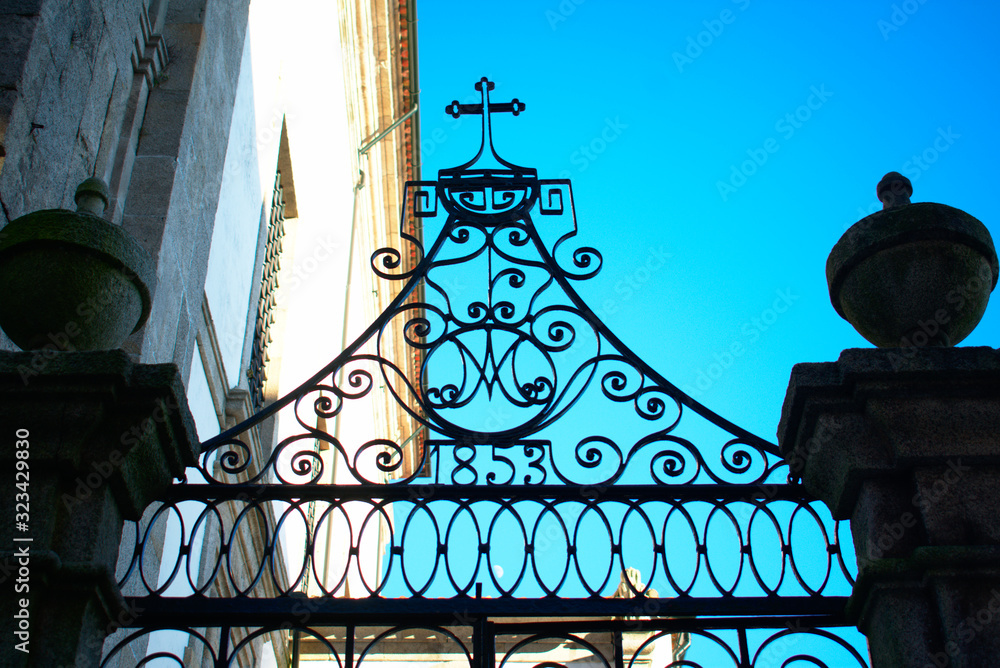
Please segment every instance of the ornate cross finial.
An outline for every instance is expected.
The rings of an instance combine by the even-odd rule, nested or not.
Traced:
[[[445,111],[456,119],[463,115],[482,115],[482,138],[479,150],[475,156],[468,162],[453,168],[439,170],[439,179],[446,182],[453,178],[464,181],[473,176],[494,178],[498,177],[536,179],[537,175],[535,170],[518,166],[503,159],[498,155],[493,145],[491,125],[491,114],[501,112],[510,112],[516,116],[525,110],[525,105],[516,98],[506,103],[490,103],[489,93],[496,86],[485,77],[475,84],[475,89],[481,94],[482,102],[478,104],[461,104],[456,100],[445,107]]]
[[[488,92],[494,89],[494,83],[483,77],[480,82],[475,83],[475,89],[482,94],[482,104],[460,104],[457,99],[445,107],[445,111],[457,119],[462,115],[475,114],[488,116],[489,113],[500,112],[512,112],[515,117],[525,110],[525,104],[515,98],[509,103],[490,104]]]

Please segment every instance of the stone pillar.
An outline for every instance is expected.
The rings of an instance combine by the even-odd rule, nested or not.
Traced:
[[[996,665],[1000,656],[1000,352],[989,348],[844,350],[837,363],[801,364],[794,366],[779,425],[779,443],[793,475],[800,476],[805,487],[828,505],[836,519],[850,519],[860,573],[847,610],[869,641],[873,668],[980,667]]]
[[[99,666],[104,638],[110,631],[130,621],[114,574],[124,520],[138,520],[144,509],[196,460],[197,437],[176,366],[133,364],[123,351],[60,353],[44,350],[20,353],[0,353],[0,491],[8,515],[0,525],[0,548],[3,552],[2,631],[5,641],[0,663],[5,666]],[[11,649],[11,640],[26,650]]]

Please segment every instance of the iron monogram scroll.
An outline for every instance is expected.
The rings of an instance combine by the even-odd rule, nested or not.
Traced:
[[[437,181],[410,181],[405,188],[399,247],[374,252],[370,265],[376,276],[399,287],[391,304],[357,341],[298,389],[247,422],[205,443],[201,469],[206,478],[220,483],[259,482],[271,475],[283,483],[314,484],[324,482],[324,464],[318,450],[330,449],[346,462],[356,483],[405,482],[433,472],[435,482],[458,484],[618,484],[760,483],[783,478],[776,447],[714,414],[655,372],[626,347],[579,297],[572,284],[595,277],[603,258],[595,248],[574,246],[576,219],[570,181],[538,179],[536,170],[509,163],[497,154],[492,141],[491,114],[524,111],[524,103],[490,104],[491,83],[484,79],[475,86],[482,96],[481,105],[450,104],[448,113],[482,115],[483,135],[478,153],[466,164],[440,171]],[[375,387],[385,391],[422,432],[419,465],[401,476],[407,435],[371,435],[351,443],[324,426],[343,418],[351,406],[372,398]],[[266,461],[254,461],[247,435],[254,424],[291,403],[298,429],[278,442]],[[417,231],[436,222],[442,226],[436,240],[426,250]]]
[[[393,296],[380,315],[345,350],[294,391],[204,444],[198,471],[172,488],[128,536],[118,575],[138,613],[132,632],[108,652],[112,658],[157,628],[189,635],[187,648],[217,666],[239,664],[255,642],[289,628],[303,652],[353,667],[383,652],[409,656],[419,639],[437,642],[460,665],[502,667],[555,644],[573,648],[569,655],[603,666],[645,665],[655,653],[660,666],[864,665],[862,636],[850,628],[844,612],[856,571],[849,529],[800,486],[774,446],[700,405],[638,358],[581,299],[574,286],[597,276],[603,262],[598,250],[577,243],[577,224],[570,181],[538,179],[536,171],[501,159],[492,143],[491,115],[524,112],[524,102],[490,103],[491,81],[481,80],[481,104],[449,104],[448,114],[482,116],[482,141],[473,160],[405,186],[397,243],[370,256],[371,270]],[[272,447],[261,427],[280,415]],[[624,578],[637,569],[647,580]]]

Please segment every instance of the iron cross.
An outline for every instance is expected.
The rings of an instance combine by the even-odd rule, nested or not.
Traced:
[[[509,103],[490,104],[488,92],[494,89],[494,83],[483,77],[480,82],[475,83],[475,89],[481,92],[483,101],[479,104],[460,104],[457,99],[445,107],[445,111],[457,119],[462,115],[474,114],[483,116],[485,108],[487,113],[504,112],[512,112],[515,117],[525,110],[525,104],[515,98]]]

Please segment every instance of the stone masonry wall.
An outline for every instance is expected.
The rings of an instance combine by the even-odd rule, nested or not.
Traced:
[[[104,178],[111,188],[111,203],[105,218],[122,225],[140,241],[156,262],[158,283],[149,323],[126,343],[126,349],[143,362],[176,362],[186,378],[195,341],[191,321],[200,314],[208,259],[248,19],[249,0],[0,0],[0,227],[25,213],[46,208],[74,208],[74,188],[89,175]],[[0,336],[0,349],[15,349],[5,336]]]
[[[139,0],[0,0],[0,141],[4,156],[0,165],[0,226],[29,211],[55,207],[73,208],[73,194],[80,181],[94,174],[108,110],[121,100],[121,80],[132,80],[131,54],[143,3]]]
[[[191,0],[187,2],[173,0],[168,8],[163,32],[171,60],[159,84],[150,92],[121,224],[139,240],[158,262],[158,285],[149,322],[131,341],[143,362],[176,362],[186,379],[190,365],[195,333],[191,325],[201,312],[208,261],[248,20],[248,0]]]

